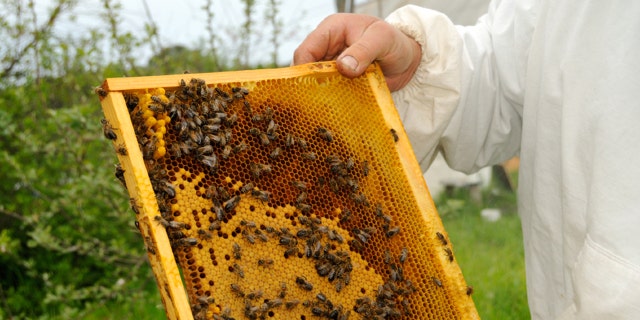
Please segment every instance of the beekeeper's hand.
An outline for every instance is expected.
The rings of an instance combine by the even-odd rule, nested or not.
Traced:
[[[379,62],[389,87],[391,91],[399,90],[410,81],[420,62],[421,49],[418,43],[383,20],[375,17],[364,15],[339,13],[328,16],[306,38],[294,52],[293,64],[297,65],[305,63],[336,59],[339,72],[347,77],[351,78],[361,75],[370,64],[375,61]]]

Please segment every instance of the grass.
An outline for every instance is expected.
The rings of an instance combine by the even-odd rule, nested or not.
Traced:
[[[527,302],[523,245],[520,220],[516,212],[516,199],[514,193],[498,189],[484,190],[481,203],[472,201],[467,190],[461,189],[437,199],[437,207],[454,248],[454,253],[468,284],[474,287],[473,300],[482,319],[529,319],[530,315]],[[494,223],[481,218],[480,213],[483,208],[499,208],[503,217]]]

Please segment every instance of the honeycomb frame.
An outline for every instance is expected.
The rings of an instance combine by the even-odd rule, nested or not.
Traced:
[[[140,132],[136,131],[130,110],[127,105],[128,100],[125,96],[134,94],[140,100],[143,95],[167,96],[164,93],[177,92],[191,79],[199,79],[205,83],[208,88],[225,88],[231,96],[235,92],[235,88],[248,88],[248,97],[252,98],[261,86],[269,86],[283,87],[282,82],[289,86],[298,86],[318,92],[315,99],[320,99],[324,111],[316,118],[303,114],[301,118],[305,121],[315,123],[311,127],[315,131],[305,137],[314,145],[315,152],[305,152],[299,146],[300,160],[286,160],[290,162],[303,163],[309,162],[303,157],[314,157],[311,161],[317,162],[316,167],[327,166],[328,158],[335,155],[337,149],[340,155],[333,158],[334,163],[339,163],[343,171],[347,161],[351,161],[351,167],[357,166],[359,170],[339,177],[332,176],[330,170],[325,176],[332,181],[335,179],[346,178],[353,190],[350,194],[353,203],[345,204],[345,199],[337,190],[349,189],[344,186],[333,189],[335,197],[327,187],[318,187],[319,181],[307,179],[305,183],[315,182],[320,200],[312,200],[314,208],[338,199],[339,205],[321,210],[315,210],[310,213],[301,207],[306,201],[292,198],[291,192],[273,196],[277,199],[264,202],[242,196],[242,204],[235,204],[243,214],[253,213],[258,206],[258,212],[265,213],[276,228],[292,227],[293,237],[302,243],[304,239],[295,235],[295,231],[300,229],[304,224],[300,216],[316,218],[319,224],[308,228],[317,231],[320,224],[340,235],[347,240],[348,246],[341,242],[332,243],[332,249],[325,249],[324,253],[341,251],[349,254],[349,261],[354,261],[352,274],[354,283],[342,285],[338,293],[328,291],[326,286],[316,284],[321,281],[314,274],[315,290],[308,294],[296,286],[298,277],[288,279],[289,297],[293,294],[300,297],[306,295],[308,304],[306,312],[312,318],[318,318],[314,312],[325,306],[328,295],[335,301],[343,301],[340,295],[349,294],[351,299],[370,297],[376,301],[383,298],[378,297],[385,293],[387,283],[400,283],[389,280],[398,278],[398,267],[402,278],[404,272],[413,282],[404,281],[412,287],[404,291],[412,291],[405,296],[395,295],[389,300],[393,308],[401,309],[400,302],[406,300],[411,303],[411,310],[400,314],[409,316],[402,318],[416,318],[416,313],[423,318],[432,318],[475,319],[479,318],[471,297],[472,289],[466,284],[453,253],[453,247],[438,215],[407,137],[381,71],[377,65],[370,66],[363,76],[350,80],[343,77],[338,73],[334,62],[319,62],[287,68],[173,75],[126,78],[108,78],[98,90],[106,121],[105,136],[109,129],[113,135],[113,142],[121,167],[120,174],[132,200],[132,207],[136,213],[136,220],[146,246],[150,263],[156,279],[168,319],[190,319],[209,318],[224,319],[227,304],[219,305],[220,301],[227,301],[233,293],[223,286],[214,285],[215,282],[229,283],[223,279],[233,278],[235,282],[240,282],[244,277],[240,278],[237,272],[254,272],[259,269],[264,269],[265,259],[254,259],[258,264],[241,269],[238,264],[241,260],[235,257],[237,243],[247,244],[246,221],[236,217],[236,212],[219,223],[225,226],[216,228],[218,237],[208,235],[206,239],[201,237],[206,231],[199,220],[174,216],[176,223],[190,225],[197,224],[201,234],[197,234],[195,230],[184,230],[188,235],[187,239],[199,239],[198,245],[228,241],[230,237],[234,247],[223,250],[216,247],[216,252],[221,251],[216,259],[213,248],[216,244],[211,244],[209,251],[216,266],[220,263],[228,265],[229,273],[222,276],[216,272],[217,277],[205,276],[203,266],[195,267],[204,259],[200,258],[197,249],[190,250],[190,246],[176,245],[176,241],[160,208],[161,205],[149,174],[148,164],[170,157],[170,145],[178,142],[173,141],[161,142],[164,149],[156,148],[153,154],[146,154],[140,142]],[[262,186],[285,188],[282,181],[280,185],[264,182],[265,178],[260,179],[241,174],[244,179],[238,178],[238,174],[227,174],[223,172],[215,172],[219,183],[228,183],[226,190],[239,196],[247,192],[259,194]],[[268,96],[257,103],[253,99],[251,105],[260,109],[264,115],[264,104],[275,106],[272,110],[276,115],[288,108],[300,108],[301,100],[289,103],[278,99],[291,99],[291,92],[283,89],[286,94],[276,89],[274,93],[266,92],[261,94]],[[201,182],[198,188],[196,181],[202,181],[202,175],[180,169],[181,180],[174,172],[171,182],[181,186],[174,191],[180,193],[185,189],[184,185],[200,191],[196,192],[202,198],[204,189]],[[368,221],[370,226],[375,228],[373,235],[377,244],[385,239],[394,249],[391,257],[384,255],[391,252],[389,247],[374,246],[366,243],[369,236],[361,234],[366,227],[362,224]],[[306,270],[305,276],[318,270],[318,262],[315,263],[315,271],[302,252],[306,247],[300,244],[298,252],[291,255],[293,260],[297,254],[301,262],[295,263],[300,270]],[[400,187],[380,187],[381,182],[368,183],[368,174],[363,170],[371,170],[374,176],[377,170],[395,172],[391,180],[388,175],[378,179],[387,184]],[[353,305],[345,304],[344,311],[340,303],[340,315],[345,314],[352,319],[360,317],[367,318],[355,309],[364,308],[361,299],[359,304],[352,301]],[[378,137],[376,141],[383,142],[368,146],[369,150],[364,157],[363,152],[352,152],[355,144],[367,145],[369,140],[364,138],[365,133]],[[262,306],[267,305],[275,310],[275,288],[264,289],[272,298],[262,300]],[[397,211],[394,205],[398,205],[398,201],[393,200],[396,196],[409,201],[411,210]],[[206,294],[195,294],[204,291],[193,287],[200,285],[198,277],[212,279]],[[277,312],[263,313],[266,318],[283,318],[282,314],[290,314],[281,305]],[[341,220],[347,209],[351,209],[359,224]],[[263,250],[275,250],[284,242],[290,239],[278,230],[280,242]],[[341,135],[357,130],[356,136],[360,139],[356,144]],[[358,101],[348,99],[351,83],[356,83],[353,96],[361,95]],[[205,219],[208,214],[210,223],[215,213],[203,209],[203,213],[193,212],[193,216],[202,215]],[[326,104],[326,97],[331,97],[349,101],[348,105],[342,102]],[[288,121],[297,127],[299,113],[293,112]],[[240,180],[256,180],[258,185],[240,192],[249,182]],[[376,124],[369,127],[359,119],[364,115]],[[181,200],[176,200],[171,209],[171,213],[180,212],[176,208],[181,206]],[[350,107],[346,120],[334,120],[342,117],[341,112]],[[334,119],[329,127],[324,124],[325,117]],[[376,162],[378,157],[384,157],[392,159],[385,162]],[[245,317],[251,318],[247,314],[249,307],[245,297]],[[281,146],[288,145],[283,135],[279,142]],[[259,145],[260,137],[256,136],[252,146]],[[155,117],[153,123],[146,123],[146,127],[154,125],[158,128]],[[241,312],[234,308],[236,318],[240,318]],[[282,277],[283,269],[276,269],[281,272],[272,278]],[[261,303],[256,302],[255,311],[259,312]],[[417,274],[425,269],[429,269],[429,274]],[[356,245],[365,245],[364,249],[352,248]],[[265,221],[257,223],[265,230]],[[272,160],[263,156],[262,162],[268,162]],[[401,196],[393,193],[398,190],[403,191]],[[384,208],[384,213],[376,211],[378,207]],[[408,248],[408,259],[406,253],[399,249]],[[350,231],[345,227],[341,228],[341,224],[348,224]],[[321,315],[330,318],[328,308],[325,314]],[[251,124],[251,119],[247,118],[242,121]],[[354,297],[358,290],[363,295]],[[401,318],[392,314],[391,319]],[[319,285],[325,291],[317,291]],[[429,297],[416,296],[424,293]],[[304,193],[297,190],[298,197]],[[285,252],[285,261],[290,258]],[[205,305],[203,313],[198,311]],[[309,109],[319,108],[316,104]],[[200,269],[199,273],[190,269]],[[289,197],[288,203],[283,198]],[[377,296],[372,296],[377,289]],[[338,318],[334,311],[333,318]],[[230,224],[235,221],[236,227]],[[305,315],[297,318],[305,319]],[[347,143],[348,147],[340,146]],[[269,148],[275,153],[274,147]],[[270,279],[263,282],[268,284]],[[278,180],[278,176],[271,179]],[[193,260],[198,262],[189,264]],[[212,174],[203,174],[207,177]],[[371,169],[368,168],[371,161]],[[343,287],[345,291],[340,293]],[[375,278],[374,282],[369,280]]]

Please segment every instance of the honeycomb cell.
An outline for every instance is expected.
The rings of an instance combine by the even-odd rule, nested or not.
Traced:
[[[161,211],[174,255],[181,268],[195,319],[212,319],[214,315],[239,318],[308,319],[316,318],[341,319],[372,318],[453,319],[477,317],[449,243],[443,240],[441,225],[426,220],[404,167],[404,157],[413,156],[397,152],[396,145],[407,139],[400,127],[390,128],[385,114],[377,107],[380,95],[365,76],[349,80],[334,72],[286,78],[236,82],[207,83],[201,79],[185,76],[178,86],[127,92],[128,99],[139,101],[129,112],[137,140],[159,207],[171,208]]]

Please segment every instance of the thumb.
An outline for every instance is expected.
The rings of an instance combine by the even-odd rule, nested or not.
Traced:
[[[362,74],[370,64],[378,58],[375,51],[375,48],[372,48],[372,44],[365,39],[361,39],[343,51],[336,60],[338,70],[343,75],[350,78],[356,77]]]
[[[394,32],[393,28],[384,21],[379,20],[372,23],[368,26],[359,34],[347,33],[346,40],[348,47],[340,54],[336,60],[338,69],[342,74],[350,78],[356,77],[362,74],[370,64],[377,60],[383,60],[392,48]]]

